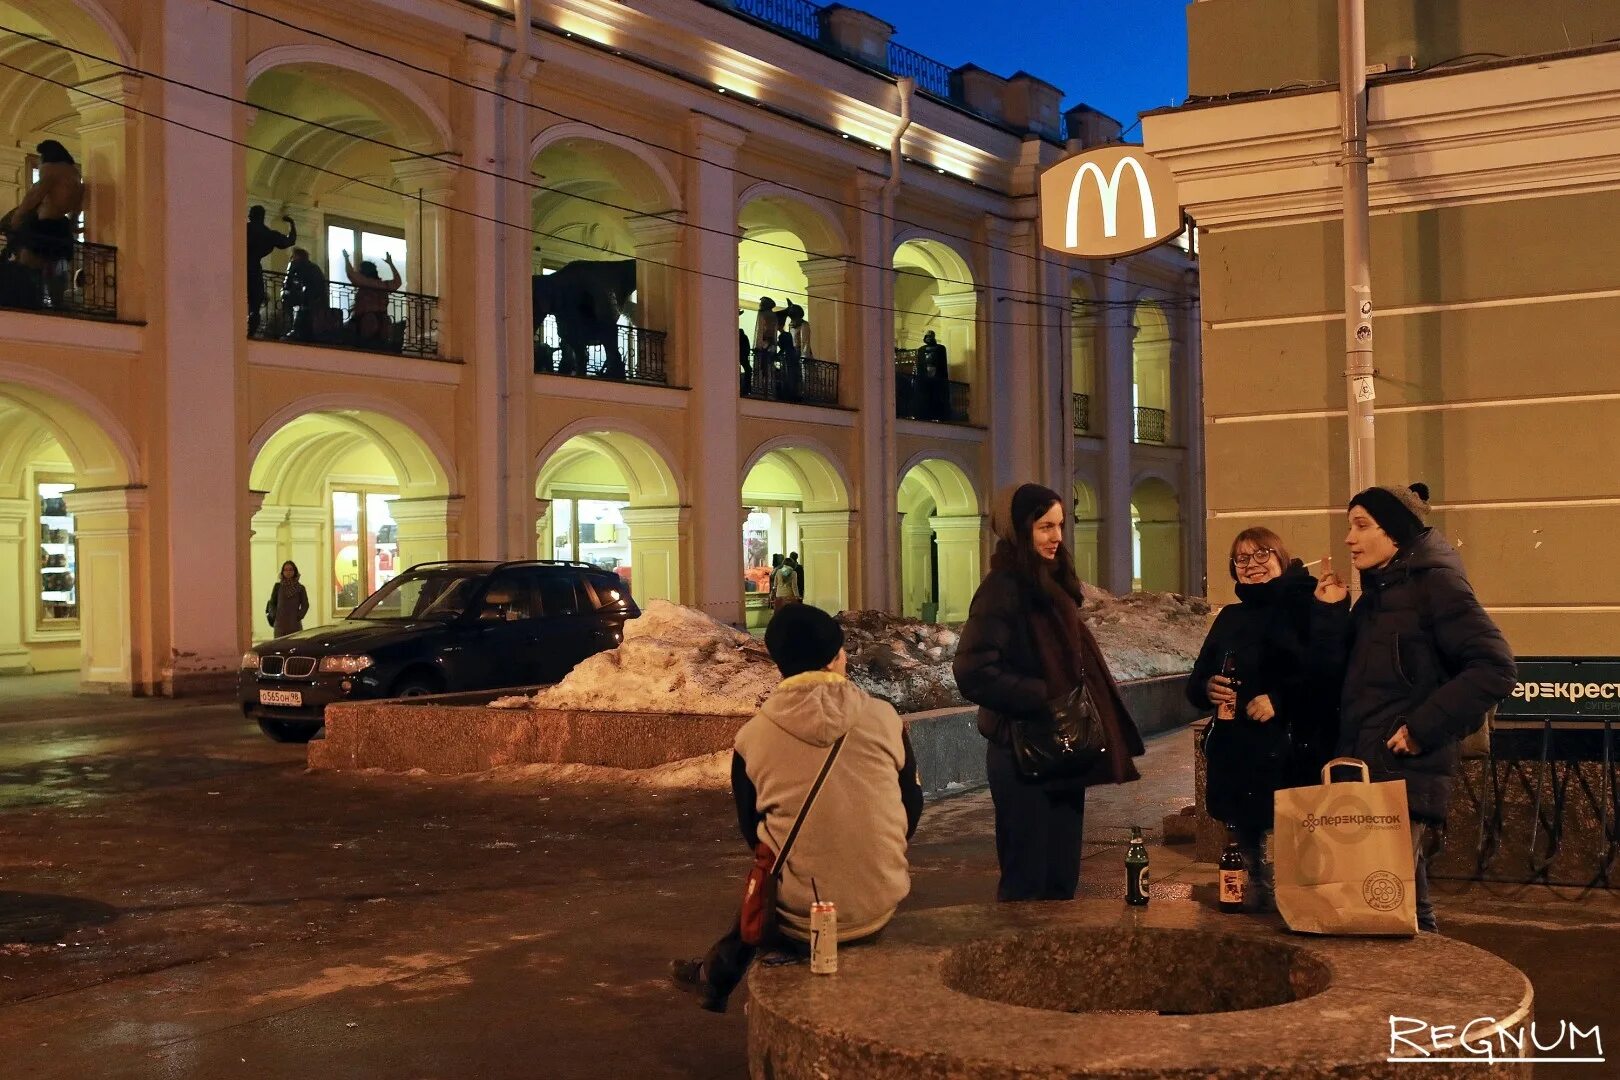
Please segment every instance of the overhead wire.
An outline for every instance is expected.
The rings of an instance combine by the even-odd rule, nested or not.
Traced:
[[[45,74],[27,69],[0,58],[0,67],[64,89],[72,89],[86,97],[121,107],[136,114],[250,151],[396,197],[402,197],[397,190],[364,177],[351,175],[268,149],[90,91]],[[821,298],[835,304],[894,315],[911,315],[935,321],[960,322],[1018,328],[1049,328],[1046,324],[951,315],[893,307],[840,297]],[[537,235],[553,239],[567,240],[575,245],[623,258],[622,254],[610,248],[565,237],[475,211],[425,198],[411,198],[411,202],[445,211],[505,228],[520,230],[527,236]],[[738,277],[657,260],[643,259],[638,261],[682,273],[719,280],[731,285],[784,291],[775,286],[742,280]],[[1019,301],[1056,310],[1062,305],[1036,301]],[[197,91],[242,104],[246,103],[206,90]],[[147,74],[140,69],[115,65],[137,74]],[[1153,301],[1159,307],[1170,307],[1174,305]],[[187,89],[197,89],[182,83],[175,83]]]
[[[647,147],[720,169],[757,182],[771,183],[810,198],[866,213],[901,226],[925,229],[939,236],[1039,263],[1044,260],[1040,255],[998,245],[971,235],[954,233],[927,223],[915,221],[794,185],[778,177],[760,176],[738,167],[711,161],[702,155],[626,132],[621,132],[600,123],[506,93],[496,88],[484,87],[444,72],[413,63],[395,55],[368,48],[330,34],[227,0],[209,0],[221,6],[339,46],[476,92],[489,94],[501,100],[633,141]],[[1151,290],[1179,298],[1184,295],[1180,290],[1162,284],[1088,270],[1092,277]],[[578,36],[558,28],[544,27],[549,32],[579,41]],[[614,54],[623,57],[623,50],[612,50]],[[1027,295],[1051,295],[1027,291]],[[958,284],[976,285],[972,282],[951,282]],[[1119,301],[1122,307],[1131,302]]]

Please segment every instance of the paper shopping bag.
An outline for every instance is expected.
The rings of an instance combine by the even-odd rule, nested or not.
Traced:
[[[1405,780],[1372,783],[1365,762],[1351,758],[1336,758],[1322,769],[1323,785],[1279,790],[1275,795],[1273,850],[1276,904],[1289,929],[1300,932],[1345,935],[1411,935],[1416,933],[1415,869]],[[1340,764],[1360,769],[1360,781],[1331,783],[1330,770]]]

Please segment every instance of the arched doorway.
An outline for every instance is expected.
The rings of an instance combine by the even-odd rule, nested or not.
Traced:
[[[537,554],[539,558],[584,561],[618,573],[640,605],[656,599],[682,601],[682,561],[687,522],[676,480],[665,458],[643,439],[614,430],[594,430],[571,435],[544,456],[535,487],[543,509],[537,521]]]
[[[1133,536],[1133,588],[1140,590],[1182,592],[1182,527],[1178,496],[1169,483],[1157,477],[1140,481],[1133,491],[1131,505]]]
[[[533,151],[532,170],[535,187],[531,201],[533,240],[531,274],[546,278],[575,263],[635,262],[629,294],[616,287],[610,270],[600,267],[571,271],[548,288],[566,288],[583,297],[598,319],[617,322],[617,357],[607,345],[592,344],[578,354],[571,343],[565,343],[555,314],[541,315],[535,331],[535,373],[616,378],[656,383],[669,381],[668,334],[675,329],[682,229],[675,211],[680,201],[673,180],[660,163],[629,143],[588,135],[582,125],[566,124],[544,133]]]
[[[770,619],[769,582],[774,556],[798,555],[804,601],[834,614],[849,607],[849,555],[852,518],[846,481],[827,453],[801,446],[787,445],[767,448],[754,455],[741,487],[744,608],[749,629],[762,629]]]
[[[264,440],[253,459],[249,484],[262,503],[252,519],[251,560],[253,641],[271,636],[262,611],[284,560],[297,565],[311,602],[306,628],[340,619],[372,592],[410,565],[455,557],[457,500],[451,498],[450,477],[440,458],[411,426],[393,417],[365,409],[308,411],[279,426]]]
[[[1077,574],[1082,581],[1095,585],[1101,585],[1099,578],[1100,570],[1099,541],[1102,521],[1101,508],[1094,488],[1086,481],[1076,481],[1075,488],[1073,550]]]
[[[972,414],[971,388],[977,378],[977,296],[971,267],[955,249],[936,239],[917,238],[904,241],[895,250],[895,337],[898,415],[903,418],[967,422]],[[930,333],[946,351],[949,386],[942,385],[929,355],[922,353]]]
[[[132,96],[133,78],[116,66],[131,57],[127,41],[110,18],[90,4],[72,0],[0,0],[0,22],[24,33],[0,32],[0,117],[0,208],[12,209],[39,177],[40,143],[57,142],[78,164],[84,183],[84,210],[75,216],[71,257],[42,268],[37,296],[7,295],[5,304],[109,318],[117,316],[118,251],[124,249],[126,276],[134,277],[129,225],[135,215],[128,183],[131,117],[122,104]]]
[[[1072,429],[1075,434],[1092,434],[1100,429],[1100,401],[1096,398],[1097,376],[1096,370],[1098,314],[1091,292],[1083,280],[1076,278],[1071,287],[1070,350],[1072,374]]]
[[[0,674],[79,670],[83,687],[129,692],[148,681],[151,673],[136,670],[135,645],[147,632],[136,624],[147,616],[133,598],[145,582],[136,582],[133,555],[144,520],[144,493],[133,488],[129,452],[103,425],[61,397],[30,385],[8,382],[0,374]]]
[[[982,509],[970,480],[958,464],[938,458],[919,461],[905,473],[900,485],[897,502],[901,517],[902,610],[905,615],[943,623],[964,623],[973,595],[979,585],[982,542]]]
[[[247,208],[263,207],[263,225],[295,243],[271,252],[262,262],[263,302],[249,283],[249,335],[267,339],[355,347],[425,356],[438,355],[440,324],[450,325],[438,308],[447,259],[448,210],[456,169],[444,156],[451,148],[446,124],[419,93],[358,68],[349,54],[295,46],[263,53],[249,65],[248,101],[259,110],[247,134]],[[284,274],[295,251],[302,249],[326,278],[332,316],[307,320],[281,303]],[[352,317],[356,294],[349,271],[368,262],[385,283],[397,272],[400,290],[389,295],[387,321]]]
[[[762,184],[744,193],[739,212],[738,268],[740,327],[751,343],[750,361],[741,371],[741,391],[745,397],[837,404],[839,399],[837,349],[841,331],[841,310],[847,264],[841,257],[847,245],[841,230],[828,214],[799,199]],[[774,342],[761,332],[760,311],[771,301],[772,331],[781,326]]]
[[[1134,305],[1132,318],[1135,331],[1132,350],[1133,369],[1134,439],[1140,443],[1168,444],[1172,438],[1171,343],[1170,324],[1161,306],[1157,302],[1144,300]]]

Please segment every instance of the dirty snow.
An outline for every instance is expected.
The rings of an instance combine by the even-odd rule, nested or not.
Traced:
[[[532,695],[508,696],[491,702],[492,707],[736,715],[752,715],[780,680],[762,642],[694,609],[654,600],[640,618],[627,622],[622,646],[584,661],[563,682]],[[845,629],[850,678],[866,691],[893,703],[902,714],[963,705],[951,669],[959,636],[956,630],[880,612],[856,611],[838,615]],[[1190,671],[1209,624],[1211,607],[1205,599],[1170,593],[1135,593],[1119,597],[1087,585],[1083,617],[1094,632],[1117,680],[1126,681]]]

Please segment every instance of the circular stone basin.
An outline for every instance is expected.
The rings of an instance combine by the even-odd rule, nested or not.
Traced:
[[[1414,1076],[1408,1061],[1428,1036],[1411,1034],[1414,1019],[1437,1029],[1492,1017],[1469,1031],[1502,1051],[1498,1032],[1529,1026],[1532,1006],[1531,984],[1517,969],[1485,951],[1432,934],[1409,939],[1330,938],[1289,934],[1276,917],[1227,916],[1187,901],[1156,901],[1147,909],[1129,909],[1117,900],[938,908],[898,916],[876,944],[841,948],[837,975],[812,976],[807,965],[755,966],[749,978],[749,1062],[754,1080],[933,1078],[980,1080],[1113,1077],[1135,1080],[1257,1076],[1270,1080],[1330,1076],[1372,1080]],[[1438,1066],[1448,1079],[1530,1075],[1527,1061],[1481,1060]],[[1466,1056],[1453,1046],[1429,1051],[1435,1056]],[[1402,1017],[1401,1039],[1392,1039],[1391,1017]]]

